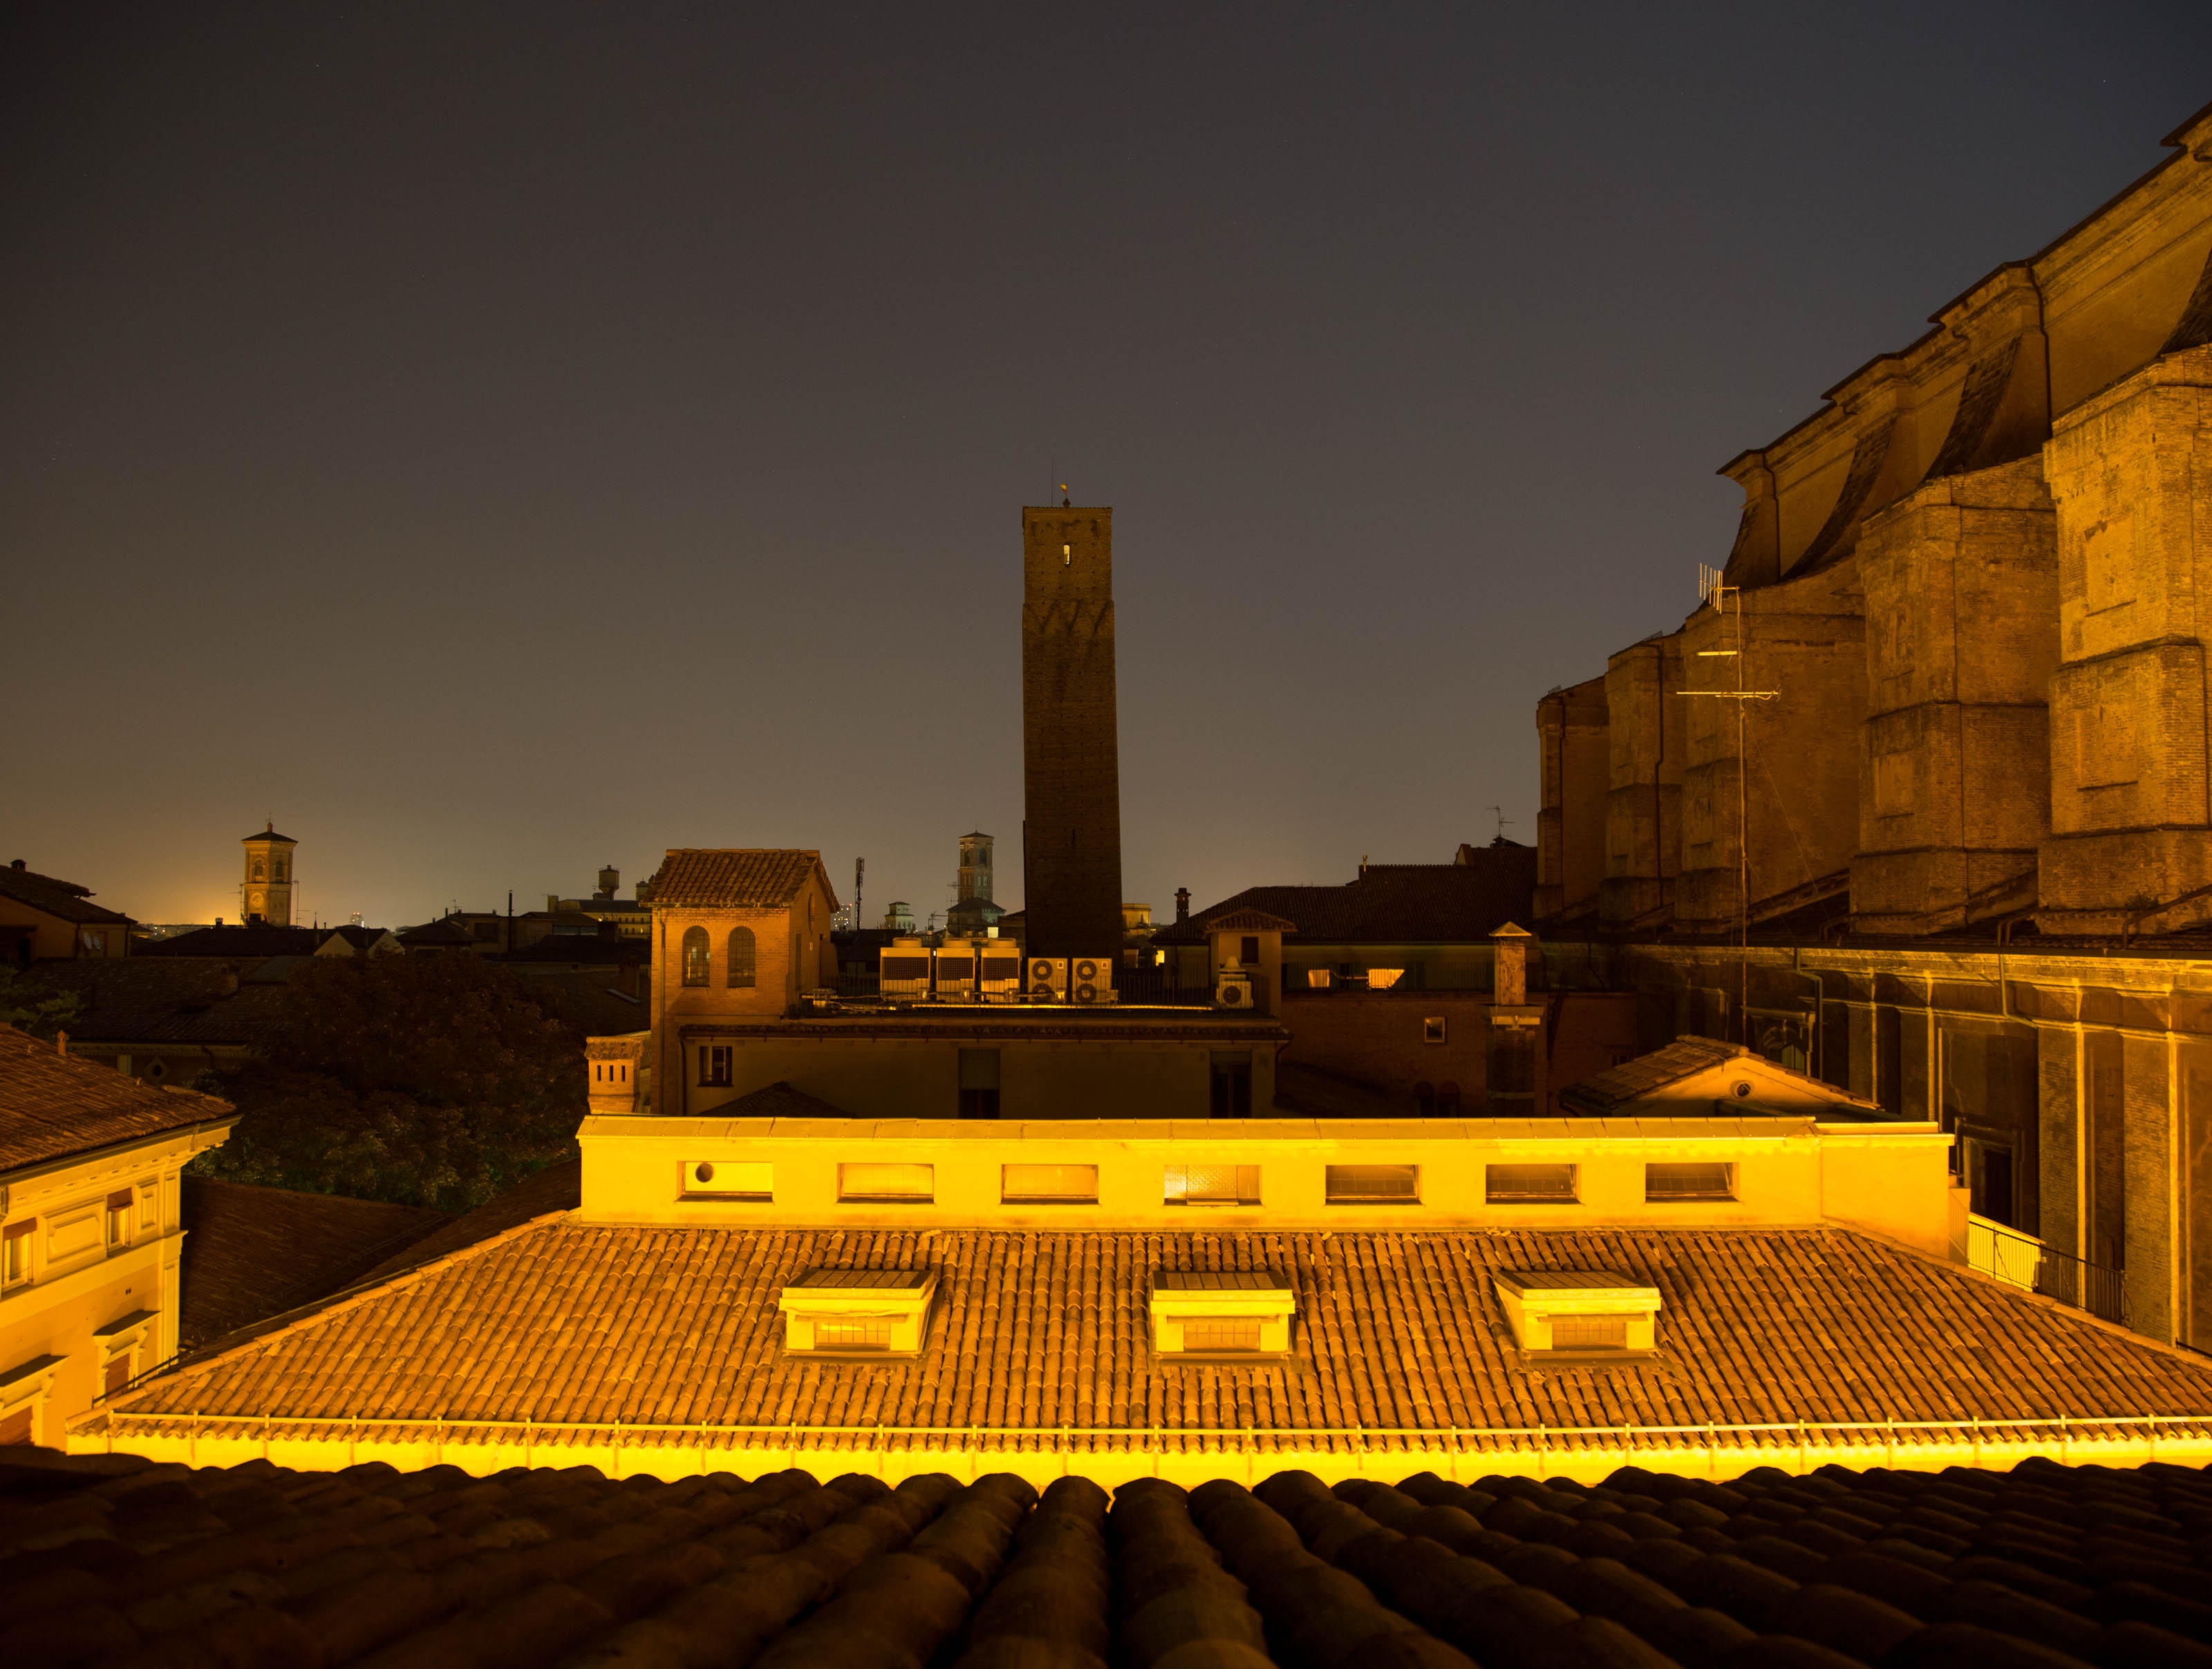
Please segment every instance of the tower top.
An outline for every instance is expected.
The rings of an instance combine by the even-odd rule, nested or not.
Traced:
[[[283,835],[274,831],[272,819],[263,831],[257,831],[242,838],[242,843],[278,844],[295,845],[301,844],[292,838]]]

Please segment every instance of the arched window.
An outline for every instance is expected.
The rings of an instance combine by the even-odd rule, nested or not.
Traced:
[[[1436,1112],[1436,1092],[1430,1082],[1424,1081],[1416,1083],[1413,1092],[1418,1116],[1432,1118]]]
[[[756,984],[756,937],[750,929],[740,926],[730,930],[727,944],[727,984],[730,988],[753,988]]]
[[[249,879],[253,881],[263,880],[264,874],[263,859],[258,854],[252,857],[249,866]]]
[[[1446,1081],[1439,1085],[1437,1093],[1436,1111],[1438,1117],[1456,1118],[1461,1113],[1461,1089],[1455,1081]]]
[[[704,986],[708,984],[709,939],[706,929],[699,925],[686,929],[682,942],[683,958],[683,984],[686,986]]]

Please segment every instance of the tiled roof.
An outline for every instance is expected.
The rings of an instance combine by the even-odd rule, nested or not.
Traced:
[[[613,966],[651,960],[651,943],[644,938],[597,933],[590,935],[553,935],[513,952],[502,954],[498,959],[515,963],[572,963],[585,966]]]
[[[332,1293],[450,1220],[436,1210],[186,1176],[183,1179],[182,1318],[179,1348],[190,1352],[240,1327]]]
[[[1697,1036],[1681,1036],[1673,1043],[1581,1080],[1560,1092],[1562,1101],[1581,1111],[1595,1112],[1641,1097],[1728,1060],[1751,1052],[1742,1045]]]
[[[1256,908],[1241,907],[1210,916],[1206,918],[1208,931],[1269,932],[1295,933],[1297,929],[1297,923]]]
[[[1522,1476],[1349,1477],[1331,1489],[1308,1471],[1278,1471],[1253,1488],[1219,1477],[1193,1489],[1145,1476],[1107,1491],[1081,1475],[1034,1486],[1010,1474],[909,1476],[894,1489],[864,1471],[821,1484],[806,1471],[611,1479],[591,1467],[514,1469],[478,1478],[450,1464],[410,1473],[373,1461],[333,1474],[250,1461],[225,1469],[21,1449],[0,1464],[0,1526],[11,1642],[25,1662],[486,1667],[529,1664],[956,1666],[956,1669],[1261,1669],[1273,1662],[1339,1669],[1547,1669],[1550,1666],[1782,1669],[1979,1666],[1984,1669],[2189,1669],[2203,1663],[2211,1485],[2201,1471],[2163,1463],[2127,1471],[2032,1461],[2008,1473],[1956,1466],[1939,1475],[1826,1466],[1803,1477],[1768,1467],[1724,1483],[1624,1467],[1596,1486]]]
[[[851,1119],[851,1112],[793,1087],[787,1081],[778,1081],[714,1108],[713,1118],[765,1118]]]
[[[134,945],[132,956],[260,958],[312,954],[333,930],[304,927],[223,925],[205,927],[164,939]]]
[[[787,905],[797,898],[820,865],[818,851],[808,850],[671,849],[648,884],[653,905],[686,905],[707,907],[772,908]]]
[[[88,902],[91,888],[6,864],[0,867],[0,900],[13,900],[59,919],[81,923],[130,923],[132,918]],[[6,906],[0,903],[0,914],[4,914]]]
[[[615,1035],[644,1029],[650,1020],[646,1003],[611,986],[608,968],[566,969],[558,967],[526,966],[524,989],[544,1007],[584,1036]]]
[[[396,935],[403,945],[410,948],[447,946],[468,947],[476,943],[474,935],[464,922],[448,917],[400,929]]]
[[[1182,1233],[594,1227],[561,1217],[526,1222],[137,1390],[112,1404],[127,1415],[635,1422],[736,1427],[1057,1428],[1298,1434],[1444,1428],[1574,1428],[1810,1422],[2049,1420],[2125,1415],[2212,1416],[2212,1367],[1866,1235],[1844,1229]],[[1656,1361],[1583,1373],[1533,1365],[1519,1355],[1492,1282],[1497,1270],[1614,1270],[1662,1293]],[[780,1350],[775,1299],[784,1283],[812,1267],[937,1268],[945,1296],[919,1360],[855,1365],[790,1359]],[[1206,1367],[1155,1360],[1146,1319],[1153,1268],[1278,1270],[1297,1293],[1292,1361]]]
[[[574,1210],[580,1203],[581,1160],[574,1158],[544,1167],[473,1210],[450,1221],[370,1270],[367,1278],[380,1280],[446,1256],[475,1247],[540,1218]]]
[[[1533,849],[1508,847],[1476,849],[1474,862],[1433,865],[1369,865],[1356,880],[1340,886],[1277,886],[1250,887],[1154,935],[1153,945],[1204,944],[1212,918],[1248,909],[1286,918],[1296,924],[1285,944],[1484,942],[1499,925],[1532,916],[1535,868]]]
[[[0,1024],[0,1171],[228,1120],[234,1115],[230,1104],[189,1091],[149,1087],[101,1064],[64,1055],[51,1043],[40,1041],[13,1026]]]
[[[252,1045],[267,1040],[279,1023],[284,997],[282,977],[256,978],[273,962],[289,960],[295,968],[309,959],[239,959],[135,955],[119,959],[80,959],[38,964],[35,978],[43,984],[78,994],[81,1014],[69,1026],[72,1037],[85,1042]]]
[[[242,838],[240,842],[276,842],[295,845],[301,844],[292,838],[275,831],[271,824],[262,831],[256,831]]]

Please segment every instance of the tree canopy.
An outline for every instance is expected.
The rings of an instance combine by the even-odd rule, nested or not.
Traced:
[[[193,1161],[194,1174],[462,1212],[527,1175],[571,1154],[586,1100],[581,1038],[511,972],[469,955],[378,955],[312,960],[288,982],[279,1030],[261,1059],[238,1072],[204,1075],[199,1086],[234,1103],[242,1115],[228,1142]]]

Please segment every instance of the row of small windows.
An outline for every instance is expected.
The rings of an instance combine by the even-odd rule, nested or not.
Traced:
[[[1262,1203],[1260,1166],[1248,1164],[1166,1166],[1164,1173],[1164,1203],[1171,1205],[1256,1205]],[[1097,1204],[1099,1167],[1091,1164],[1015,1163],[1001,1166],[1002,1204]],[[934,1201],[934,1166],[928,1163],[864,1161],[838,1166],[838,1196],[840,1202],[925,1204]],[[1419,1204],[1420,1166],[1367,1164],[1325,1166],[1325,1198],[1331,1204]],[[1579,1166],[1570,1163],[1486,1166],[1486,1202],[1493,1204],[1579,1203]],[[1644,1166],[1646,1203],[1735,1200],[1735,1167],[1729,1162],[1655,1162]],[[684,1198],[771,1203],[774,1196],[771,1163],[687,1161],[681,1186]]]
[[[741,926],[729,929],[726,945],[726,983],[728,989],[751,988],[756,984],[757,947],[752,929]],[[707,929],[696,925],[686,929],[681,941],[683,983],[685,986],[704,987],[710,984],[710,940]]]

